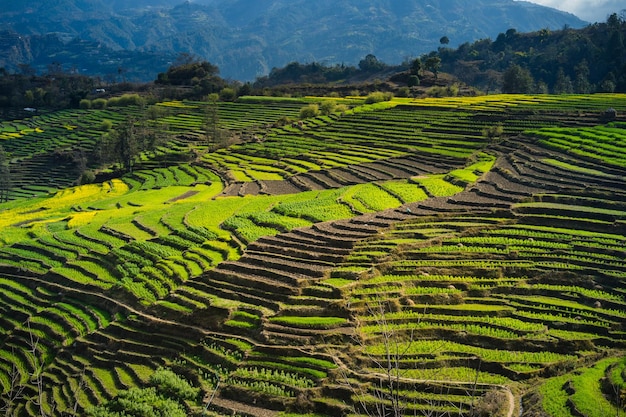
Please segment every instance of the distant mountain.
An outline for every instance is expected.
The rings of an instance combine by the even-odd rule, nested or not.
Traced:
[[[44,48],[29,50],[30,38],[54,33],[62,43],[78,38],[98,45],[113,53],[124,50],[159,55],[160,63],[149,68],[155,73],[163,70],[162,65],[180,52],[189,52],[218,65],[224,77],[249,80],[293,61],[355,64],[367,54],[374,54],[382,61],[393,64],[438,48],[441,37],[448,36],[451,47],[481,38],[494,37],[512,27],[522,32],[546,28],[581,27],[586,23],[572,15],[528,2],[509,0],[318,0],[202,0],[182,3],[178,0],[141,0],[130,2],[119,0],[17,0],[0,10],[0,24],[11,32],[29,38],[19,40],[20,45],[4,42],[0,44],[0,66],[16,69],[18,64],[29,63],[40,69],[55,60],[67,67],[85,68],[77,50],[51,54]],[[79,62],[70,61],[67,57],[77,57]],[[17,57],[30,61],[16,61]],[[16,54],[16,48],[25,50]]]

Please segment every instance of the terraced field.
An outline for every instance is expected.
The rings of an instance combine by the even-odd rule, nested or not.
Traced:
[[[596,416],[618,415],[625,388],[626,259],[626,97],[619,94],[587,96],[497,96],[419,100],[397,99],[379,106],[364,106],[362,98],[334,99],[350,108],[345,112],[284,124],[285,117],[296,117],[301,107],[323,98],[290,99],[246,98],[237,103],[219,103],[219,126],[241,140],[227,148],[213,151],[205,136],[206,102],[171,102],[155,104],[153,123],[170,138],[159,150],[141,155],[133,173],[71,188],[72,177],[50,169],[50,152],[90,148],[104,117],[117,123],[143,111],[137,108],[62,112],[0,124],[0,142],[11,154],[14,177],[11,201],[0,205],[0,283],[3,302],[0,317],[0,382],[6,415],[108,415],[92,407],[151,384],[159,367],[172,369],[201,391],[183,404],[188,415],[400,415],[453,416],[489,415]],[[619,118],[608,123],[601,117],[608,106],[617,109]],[[502,125],[503,137],[489,139],[488,128]],[[16,169],[16,165],[30,166],[38,178]]]

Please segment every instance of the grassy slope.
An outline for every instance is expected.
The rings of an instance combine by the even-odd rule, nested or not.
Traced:
[[[315,312],[267,310],[242,299],[230,299],[226,293],[198,293],[198,288],[187,284],[225,260],[236,260],[241,254],[241,244],[323,220],[335,220],[392,208],[430,196],[448,196],[459,192],[491,169],[495,158],[474,151],[485,146],[481,131],[495,120],[503,124],[508,135],[532,129],[548,149],[558,148],[562,153],[545,158],[566,171],[619,180],[623,154],[593,152],[593,147],[564,148],[562,137],[543,127],[559,121],[549,115],[556,110],[596,114],[610,104],[622,111],[623,96],[570,97],[566,98],[513,96],[393,102],[395,112],[355,112],[342,117],[307,122],[304,130],[285,128],[269,131],[262,160],[255,159],[261,146],[253,143],[239,145],[212,162],[214,169],[258,173],[260,167],[274,167],[283,156],[280,144],[294,136],[307,145],[288,157],[316,163],[319,170],[350,166],[387,158],[417,154],[450,157],[454,160],[439,176],[419,175],[409,180],[379,181],[377,186],[361,185],[275,196],[218,197],[225,187],[220,178],[207,169],[185,168],[202,181],[168,180],[167,170],[145,170],[130,177],[92,185],[64,189],[51,196],[17,200],[0,205],[0,252],[8,281],[9,299],[21,313],[15,316],[3,311],[2,385],[9,389],[10,362],[17,362],[23,377],[32,371],[37,355],[11,353],[16,345],[27,351],[27,323],[37,324],[33,331],[50,340],[40,357],[59,357],[48,365],[47,378],[78,383],[77,363],[88,363],[109,350],[102,345],[103,338],[134,353],[121,363],[99,360],[98,371],[90,375],[89,394],[80,397],[82,407],[112,396],[125,386],[140,384],[146,370],[164,363],[194,370],[197,382],[209,390],[217,375],[227,379],[231,392],[256,392],[268,406],[274,403],[269,398],[289,398],[325,379],[297,379],[316,369],[331,369],[334,365],[303,367],[272,355],[248,361],[247,373],[231,373],[242,360],[231,352],[247,352],[241,347],[242,335],[256,339],[262,316],[275,316],[269,323],[332,332],[346,323],[345,318],[317,316]],[[412,300],[412,310],[420,310],[419,305],[444,304],[453,296],[480,311],[493,303],[478,300],[510,285],[493,279],[467,291],[426,291],[418,280],[407,287],[392,280],[373,286],[376,294],[386,294],[387,300]],[[452,335],[461,332],[479,337],[468,347],[438,345],[442,356],[455,357],[451,352],[477,354],[476,346],[519,335],[521,323],[515,322],[473,327],[469,322],[446,323],[445,316],[430,322],[419,316],[415,320],[426,334]],[[143,341],[146,323],[160,319],[190,321],[210,331],[216,328],[233,334],[233,341],[221,336],[212,341],[202,332],[183,335],[164,326],[160,331],[166,344],[151,341],[144,349],[146,357],[140,360],[141,348],[130,347],[131,341]],[[485,353],[485,360],[496,365],[480,375],[482,383],[509,383],[512,374],[493,371],[503,362],[517,374],[542,374],[548,364],[573,361],[571,357],[535,358],[533,367],[521,369],[530,359],[506,361]],[[400,241],[404,250],[414,244],[423,245],[413,234],[397,234],[393,243],[357,250],[342,267],[366,270],[379,264]],[[91,294],[79,313],[57,312],[59,287],[68,287],[68,299],[80,298],[82,292],[116,298],[120,304],[114,308],[104,299]],[[453,239],[460,229],[444,220],[433,234],[456,246],[443,258],[464,259],[470,243]],[[533,343],[545,343],[544,337],[580,340],[594,339],[595,329],[581,321],[578,333],[527,331],[541,335]],[[619,141],[622,129],[569,128],[555,133],[579,137],[613,134],[612,141]],[[368,297],[367,280],[354,290],[349,280],[338,287],[355,303],[357,316],[364,313],[357,305]],[[198,319],[210,305],[230,317],[226,328]],[[167,104],[184,110],[179,116],[168,116],[182,132],[189,118],[200,105]],[[621,297],[602,317],[611,326],[620,320]],[[552,290],[553,299],[538,300],[546,305],[570,292],[586,297],[581,287]],[[69,388],[49,394],[61,407],[71,408]],[[376,157],[357,159],[344,151],[357,145]],[[533,201],[519,206],[519,210],[550,210],[556,207]],[[459,285],[454,282],[472,282],[473,275],[436,281],[436,286]],[[520,244],[504,243],[530,262],[538,262]],[[474,252],[488,253],[487,259],[498,257],[500,249],[476,245]],[[105,382],[104,371],[126,376],[126,382]],[[78,357],[67,356],[67,347],[92,346]],[[336,286],[333,282],[309,292],[319,298]],[[97,324],[80,328],[81,316],[92,316]],[[261,121],[269,121],[274,113],[262,109],[256,106]],[[618,206],[600,215],[617,215],[617,224],[624,219]],[[598,242],[614,241],[619,248],[620,236],[597,236]],[[362,138],[351,136],[362,125],[371,126]],[[433,380],[416,367],[411,378]],[[536,112],[529,120],[520,119],[515,112]],[[566,306],[584,317],[585,309],[577,304]],[[462,373],[475,366],[469,362],[455,367]],[[596,353],[604,351],[603,341],[589,350]],[[292,104],[277,113],[288,114],[296,109]],[[33,281],[40,285],[39,294],[28,288]],[[241,158],[235,165],[229,165],[226,156]],[[275,373],[281,363],[289,378]],[[439,268],[450,276],[454,270],[451,266]],[[613,166],[612,171],[598,165],[597,160]],[[624,292],[620,285],[610,285],[609,289]],[[582,349],[579,358],[594,357]],[[394,154],[388,153],[388,143],[394,143]],[[447,379],[468,379],[451,373]],[[237,116],[224,123],[237,125]],[[584,159],[568,160],[568,153]],[[281,178],[289,178],[289,171],[281,171]],[[494,271],[487,264],[474,267]],[[332,395],[319,403],[330,404]],[[34,273],[33,279],[18,276]],[[107,319],[97,319],[99,310]],[[432,331],[443,327],[443,334]]]

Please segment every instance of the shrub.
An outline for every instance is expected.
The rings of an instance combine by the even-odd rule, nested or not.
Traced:
[[[88,417],[118,417],[127,416],[160,417],[164,416],[173,417],[185,417],[187,414],[183,406],[179,402],[164,398],[157,394],[154,388],[138,389],[140,388],[130,388],[132,389],[121,391],[117,397],[101,406],[91,408],[85,411]]]
[[[410,87],[420,86],[420,80],[418,76],[416,75],[411,75],[408,80],[407,85]]]
[[[234,89],[232,88],[226,87],[221,90],[219,94],[219,97],[221,101],[234,101],[236,97],[236,93]]]
[[[329,100],[331,101],[325,101],[320,104],[319,108],[321,112],[321,114],[325,115],[329,115],[333,113],[336,109],[337,105],[335,101]]]
[[[79,108],[82,109],[89,109],[92,107],[92,103],[91,100],[87,99],[81,99],[79,103]]]
[[[192,400],[198,395],[199,389],[192,387],[190,383],[169,369],[159,368],[150,376],[149,383],[152,386],[156,388],[157,392],[168,398],[182,400]]]
[[[107,106],[107,100],[103,98],[100,98],[92,100],[91,105],[92,108],[97,109],[105,109]]]
[[[396,93],[396,95],[399,97],[405,97],[403,98],[409,97],[411,92],[409,88],[407,87],[402,87],[401,89],[400,87]]]
[[[340,104],[336,106],[334,111],[337,113],[344,113],[348,110],[348,106],[344,104]]]
[[[430,88],[426,91],[427,96],[437,98],[446,97],[447,95],[447,89],[444,87],[439,86],[435,86]]]
[[[501,137],[503,135],[504,131],[502,124],[497,124],[484,129],[483,128],[482,135],[488,139],[493,141],[494,140]]]
[[[452,97],[454,97],[458,96],[459,91],[459,87],[458,84],[453,84],[446,87],[446,92],[447,96]]]
[[[110,107],[124,107],[134,105],[141,106],[145,105],[145,101],[142,97],[137,94],[125,94],[120,97],[113,97],[108,100],[107,105]]]
[[[95,173],[91,170],[86,170],[81,176],[80,181],[80,185],[89,184],[94,182],[95,178]]]
[[[104,131],[109,131],[112,129],[113,125],[112,121],[106,119],[102,121],[99,126],[99,130]]]
[[[388,93],[378,92],[373,92],[368,95],[365,101],[366,104],[373,104],[391,100],[393,98],[393,94],[386,92]]]
[[[300,118],[302,119],[315,117],[319,115],[320,114],[320,110],[318,105],[316,104],[311,104],[307,106],[300,109]]]

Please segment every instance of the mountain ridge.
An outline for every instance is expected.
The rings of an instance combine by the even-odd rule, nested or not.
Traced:
[[[512,27],[520,31],[531,31],[546,28],[557,29],[564,26],[581,27],[586,23],[572,15],[532,3],[509,0],[435,0],[426,5],[416,0],[399,3],[388,0],[321,0],[314,4],[304,1],[271,0],[257,1],[244,0],[185,2],[172,0],[144,1],[133,4],[132,8],[122,8],[119,1],[104,2],[99,0],[60,0],[52,4],[38,0],[20,8],[17,4],[0,13],[0,23],[23,36],[32,37],[55,33],[64,38],[94,42],[113,51],[128,51],[157,54],[170,60],[181,52],[192,53],[219,66],[224,77],[250,81],[292,61],[354,64],[370,52],[387,63],[398,63],[404,59],[421,55],[437,48],[441,37],[447,36],[453,45],[484,38],[492,38]],[[59,57],[46,55],[45,48],[28,63],[42,68]],[[7,46],[0,49],[0,66],[16,69],[19,62],[12,62],[7,56]],[[80,63],[60,62],[67,65],[84,68]],[[165,68],[154,68],[155,74]]]

